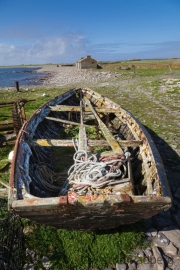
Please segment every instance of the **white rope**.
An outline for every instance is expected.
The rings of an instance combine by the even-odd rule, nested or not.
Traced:
[[[68,180],[66,181],[61,189],[60,194],[66,194],[69,189],[78,193],[78,191],[82,192],[90,186],[93,188],[100,188],[104,187],[114,181],[118,177],[116,180],[116,184],[122,182],[122,180],[125,176],[127,171],[126,165],[127,159],[129,155],[127,153],[121,158],[115,156],[114,159],[111,156],[111,160],[106,162],[98,162],[96,156],[90,152],[82,150],[76,152],[73,157],[74,163],[70,168],[68,172]]]

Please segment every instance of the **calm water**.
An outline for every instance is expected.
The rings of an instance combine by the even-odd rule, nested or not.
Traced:
[[[11,67],[13,68],[0,68],[0,87],[14,87],[15,85],[15,81],[17,81],[19,82],[19,86],[38,85],[42,84],[42,80],[40,80],[40,78],[47,75],[48,74],[42,73],[36,73],[36,70],[40,69],[38,68],[29,68],[25,67],[21,68],[15,68]]]

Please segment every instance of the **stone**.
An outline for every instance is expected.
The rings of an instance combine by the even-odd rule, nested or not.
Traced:
[[[157,235],[157,237],[156,235],[153,239],[154,246],[155,245],[159,247],[164,247],[169,245],[170,241],[163,233],[159,232]]]
[[[152,270],[151,266],[148,262],[148,265],[147,263],[143,263],[138,265],[138,270]]]
[[[178,251],[176,247],[170,242],[169,245],[168,245],[164,247],[162,247],[162,251],[163,250],[165,254],[173,256],[176,256]]]
[[[144,258],[144,254],[143,250],[139,249],[137,250],[136,251],[136,255],[140,258]]]
[[[106,268],[103,270],[114,270],[110,267]]]
[[[132,262],[128,264],[128,265],[129,268],[127,269],[132,270],[136,270],[137,269],[136,262]]]
[[[126,270],[127,269],[127,265],[124,263],[116,263],[116,270]]]
[[[158,248],[157,248],[154,244],[152,248],[154,256],[156,260],[157,270],[164,270],[165,266],[164,268],[164,261]]]
[[[173,265],[173,259],[170,257],[164,254],[163,253],[163,258],[166,264],[166,265],[171,266]]]
[[[49,269],[51,265],[51,263],[48,257],[44,256],[43,257],[41,261],[42,261],[42,264],[45,269]]]
[[[165,228],[161,231],[176,247],[176,243],[179,247],[180,245],[180,231],[177,226],[170,226],[166,228]]]
[[[150,248],[146,248],[144,251],[146,257],[148,258],[152,257],[153,253],[152,255],[152,252]]]
[[[178,270],[180,265],[180,256],[177,256],[173,258],[173,268],[174,270]],[[171,267],[171,266],[170,265],[170,267]]]
[[[147,231],[149,234],[150,232],[153,237],[157,235],[157,229],[156,229],[152,227]]]

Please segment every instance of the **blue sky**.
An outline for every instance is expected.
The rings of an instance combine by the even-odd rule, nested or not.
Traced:
[[[0,0],[0,65],[28,64],[61,63],[73,63],[81,57],[89,55],[99,61],[104,61],[125,60],[133,58],[159,58],[180,57],[180,0]]]

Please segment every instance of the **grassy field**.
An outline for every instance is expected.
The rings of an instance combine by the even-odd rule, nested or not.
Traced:
[[[103,69],[96,72],[108,71],[117,73],[117,76],[112,79],[108,79],[88,86],[92,89],[106,96],[119,104],[128,110],[136,117],[137,117],[148,130],[152,137],[162,157],[165,167],[170,186],[177,182],[179,178],[180,169],[178,165],[180,162],[179,156],[180,152],[180,101],[179,97],[180,93],[180,62],[173,60],[160,61],[154,60],[150,61],[138,61],[126,62],[106,63],[102,64]],[[133,249],[140,247],[144,244],[143,223],[139,223],[131,226],[122,227],[117,230],[99,233],[95,232],[88,234],[85,232],[69,232],[65,230],[55,230],[51,228],[35,225],[33,232],[26,236],[26,246],[32,249],[41,256],[50,256],[54,265],[54,269],[67,269],[71,266],[75,269],[86,269],[95,267],[102,269],[119,261],[128,261]],[[27,103],[25,107],[27,119],[38,107],[55,96],[66,91],[72,87],[64,88],[36,88],[27,90],[23,89],[17,93],[15,89],[9,90],[0,90],[0,102],[6,102],[22,98],[29,99],[35,99],[35,101]],[[13,149],[13,146],[0,147],[0,177],[8,182],[9,172],[3,169],[7,162],[8,153]],[[0,109],[0,122],[6,120],[12,116],[7,107],[6,109]],[[132,65],[136,66],[135,72],[123,68],[131,67]],[[26,227],[33,225],[27,221],[24,221]],[[0,136],[6,136],[5,132],[1,132]],[[42,93],[46,93],[45,97]]]

